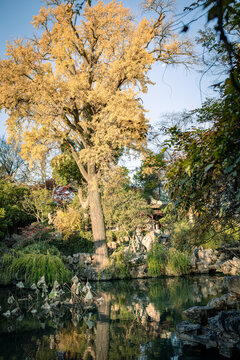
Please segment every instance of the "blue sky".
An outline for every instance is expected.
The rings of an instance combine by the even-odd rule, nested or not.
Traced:
[[[208,77],[204,78],[202,83],[201,92],[199,87],[200,73],[195,70],[186,70],[184,66],[166,67],[159,63],[154,65],[150,75],[151,80],[157,84],[149,87],[149,92],[142,97],[144,106],[149,111],[148,116],[152,124],[159,122],[163,113],[177,112],[186,109],[192,109],[201,105],[201,96],[204,100],[205,96],[210,96],[211,92],[208,88]],[[10,41],[18,37],[31,37],[33,31],[33,27],[30,23],[33,15],[36,15],[43,4],[42,0],[0,0],[0,12],[1,16],[0,29],[0,57],[3,58],[7,40]],[[139,4],[141,2],[137,0],[124,0],[123,4],[131,8],[136,13],[140,14]],[[191,30],[188,35],[194,37],[198,28],[202,28],[205,20],[203,19],[191,26]],[[180,14],[182,9],[192,3],[192,0],[177,0],[177,10]],[[7,117],[2,113],[0,116],[0,134],[5,133],[4,121]]]

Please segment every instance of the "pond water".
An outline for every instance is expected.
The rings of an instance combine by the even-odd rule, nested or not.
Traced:
[[[7,318],[1,315],[6,309],[6,300],[9,296],[9,289],[5,288],[0,289],[1,293],[0,299],[1,303],[0,328],[0,360],[22,359],[26,360],[35,359],[67,359],[100,360],[135,359],[142,360],[153,359],[170,360],[221,359],[216,353],[197,349],[194,352],[184,348],[177,338],[175,332],[175,325],[184,319],[182,310],[195,305],[204,305],[212,298],[220,295],[225,292],[223,277],[216,277],[202,276],[196,277],[155,279],[103,282],[93,284],[93,291],[105,301],[100,301],[97,310],[90,309],[81,316],[76,309],[61,313],[61,308],[57,311],[58,315],[44,321],[38,313],[33,315],[30,311],[22,316]]]

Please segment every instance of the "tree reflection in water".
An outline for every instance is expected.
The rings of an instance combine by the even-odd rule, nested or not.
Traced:
[[[190,306],[204,304],[212,297],[222,293],[223,283],[223,278],[195,277],[191,278],[172,278],[164,279],[124,281],[101,283],[99,288],[95,285],[99,300],[97,309],[87,311],[82,318],[76,308],[72,310],[60,322],[56,323],[51,319],[45,323],[45,329],[40,329],[41,325],[27,314],[20,325],[17,321],[12,331],[8,332],[6,319],[1,322],[2,331],[0,341],[0,351],[1,359],[43,359],[47,360],[56,359],[74,360],[79,359],[88,360],[92,359],[97,360],[137,359],[141,360],[150,359],[185,359],[182,355],[181,343],[176,338],[174,332],[176,323],[183,320],[182,311]],[[201,354],[197,353],[190,359],[201,359]],[[204,354],[204,360],[208,359]],[[6,345],[11,343],[11,347]]]

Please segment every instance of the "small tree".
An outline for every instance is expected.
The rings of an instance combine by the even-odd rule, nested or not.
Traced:
[[[150,10],[155,10],[156,18],[149,20],[143,18],[138,25],[133,20],[131,13],[120,3],[114,0],[106,4],[101,1],[91,8],[87,3],[81,15],[77,1],[73,0],[55,0],[46,2],[48,6],[41,9],[39,15],[34,17],[33,25],[39,30],[40,36],[26,42],[20,39],[7,46],[7,59],[0,62],[0,108],[9,110],[8,130],[12,138],[20,136],[23,141],[22,153],[25,158],[30,158],[30,162],[44,157],[46,153],[56,145],[67,145],[88,187],[87,201],[89,205],[93,235],[95,244],[95,260],[100,265],[108,258],[105,236],[105,229],[99,189],[99,177],[106,167],[110,166],[123,147],[133,147],[139,150],[143,148],[148,128],[148,123],[139,96],[140,92],[146,92],[150,81],[147,74],[154,62],[160,60],[166,63],[175,63],[183,60],[182,56],[191,53],[189,44],[178,40],[171,30],[172,20],[166,20],[166,14],[170,9],[170,3],[165,7],[162,1],[148,1],[147,6]]]
[[[128,176],[126,168],[119,168],[114,172],[112,173],[110,178],[104,188],[102,199],[104,215],[107,229],[111,231],[117,229],[121,236],[126,236],[131,237],[137,227],[144,227],[150,220],[151,209],[147,202],[143,197],[142,194],[133,187]]]
[[[43,223],[48,221],[48,216],[49,212],[51,214],[53,210],[54,206],[54,204],[51,191],[50,191],[45,188],[43,189],[39,189],[31,190],[28,196],[26,196],[22,204],[23,209],[25,213],[29,215],[33,215],[36,218],[37,222],[41,222]]]

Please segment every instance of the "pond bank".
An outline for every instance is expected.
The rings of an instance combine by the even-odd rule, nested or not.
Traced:
[[[149,273],[147,262],[147,254],[136,254],[127,260],[125,266],[125,271],[121,274],[109,270],[109,268],[102,270],[94,267],[93,263],[94,261],[94,255],[86,253],[79,253],[66,257],[66,264],[73,273],[78,275],[82,280],[87,279],[93,281],[101,281],[126,278],[138,279],[145,278],[149,278],[153,277]],[[209,249],[205,249],[202,247],[197,247],[192,250],[192,253],[189,258],[188,274],[212,274],[235,275],[240,274],[240,260],[238,257],[240,253],[240,248],[224,248],[216,250]],[[171,271],[165,275],[178,276],[178,274]]]
[[[238,310],[240,303],[240,277],[236,276],[226,277],[225,282],[228,292],[220,297],[211,299],[206,306],[196,306],[189,308],[182,313],[192,321],[183,321],[176,326],[178,337],[183,343],[186,346],[195,348],[200,346],[204,346],[208,349],[213,348],[217,348],[220,355],[229,358],[233,357],[238,358],[240,357],[240,311]]]

